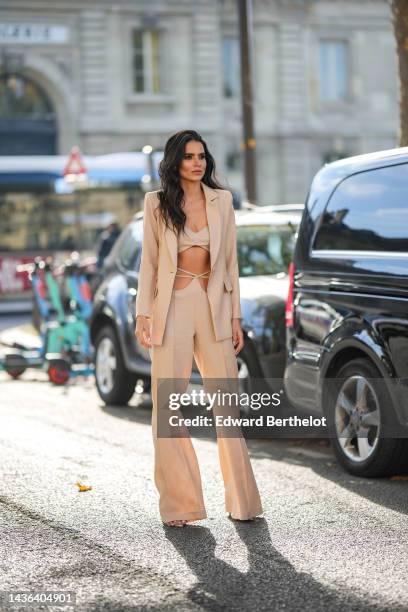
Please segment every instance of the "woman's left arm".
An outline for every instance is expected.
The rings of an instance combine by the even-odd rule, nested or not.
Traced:
[[[226,256],[227,264],[227,271],[231,281],[232,287],[231,297],[232,303],[232,339],[236,356],[241,351],[244,345],[244,337],[241,322],[242,315],[240,305],[239,270],[237,254],[236,226],[235,215],[233,204],[232,195],[229,191],[228,194],[227,236]]]
[[[239,272],[237,253],[236,224],[232,196],[231,192],[228,192],[227,235],[226,256],[227,269],[232,285],[232,291],[231,295],[232,299],[232,318],[242,318],[240,303]]]

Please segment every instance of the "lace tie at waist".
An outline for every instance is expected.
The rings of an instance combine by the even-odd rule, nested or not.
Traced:
[[[210,270],[199,274],[196,274],[192,272],[179,267],[176,269],[185,272],[187,272],[187,276],[186,274],[178,274],[177,272],[175,276],[181,277],[194,278],[198,278],[207,274],[210,274]],[[209,277],[204,277],[207,278]]]

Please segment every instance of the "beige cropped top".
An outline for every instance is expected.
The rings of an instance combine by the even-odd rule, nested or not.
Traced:
[[[199,246],[209,251],[210,250],[209,246],[210,242],[209,231],[208,226],[203,227],[200,231],[196,232],[191,230],[185,226],[185,234],[182,230],[179,234],[178,239],[178,253],[192,246]]]

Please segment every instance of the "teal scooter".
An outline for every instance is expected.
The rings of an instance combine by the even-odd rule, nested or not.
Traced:
[[[34,309],[40,321],[40,329],[41,347],[28,347],[17,342],[10,344],[1,343],[9,349],[0,362],[0,369],[6,372],[12,379],[18,379],[28,368],[47,369],[50,381],[56,384],[63,384],[66,379],[67,364],[56,348],[52,353],[47,351],[48,331],[54,324],[52,320],[52,312],[47,297],[47,285],[45,277],[45,262],[40,258],[36,258],[33,264],[23,264],[18,266],[17,270],[27,272],[32,285]]]
[[[47,369],[49,380],[53,383],[59,385],[65,384],[70,377],[80,375],[87,376],[94,373],[92,361],[87,320],[80,313],[77,308],[70,314],[65,313],[62,303],[58,284],[53,274],[50,262],[37,258],[33,264],[28,264],[28,269],[32,285],[34,300],[41,322],[40,326],[41,348],[29,348],[17,343],[9,346],[10,350],[0,362],[0,369],[4,370],[14,379],[18,379],[27,368],[38,368]],[[27,265],[19,267],[27,269]],[[75,289],[76,281],[72,285]]]

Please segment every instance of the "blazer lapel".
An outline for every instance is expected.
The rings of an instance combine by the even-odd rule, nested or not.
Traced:
[[[210,240],[210,265],[212,271],[218,254],[221,238],[219,202],[219,194],[213,189],[201,182],[205,197],[206,212],[209,230]],[[175,232],[166,226],[164,233],[165,240],[167,245],[172,264],[174,267],[174,271],[176,271],[177,265],[177,237]]]

